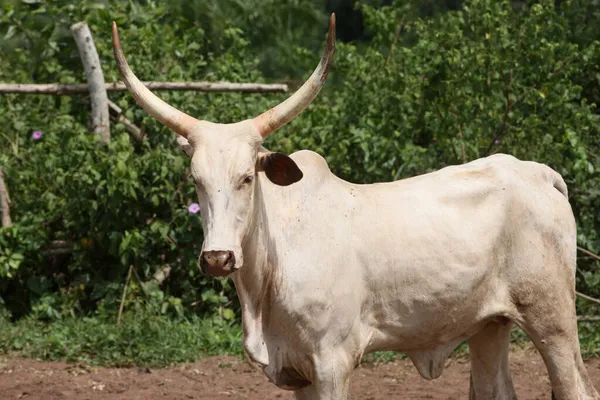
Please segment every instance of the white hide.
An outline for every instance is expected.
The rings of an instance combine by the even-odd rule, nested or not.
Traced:
[[[574,313],[575,223],[562,178],[547,166],[501,154],[394,183],[355,185],[333,176],[322,157],[307,150],[291,155],[305,175],[301,181],[288,187],[275,186],[259,173],[255,189],[251,233],[243,250],[245,266],[232,275],[242,304],[245,348],[252,359],[262,364],[271,381],[280,382],[290,369],[323,389],[311,392],[315,398],[346,398],[348,376],[363,354],[381,350],[399,350],[408,354],[423,377],[431,380],[441,375],[446,359],[458,343],[473,336],[489,323],[510,319],[522,325],[553,326],[557,317],[567,316],[566,323],[571,326]],[[584,368],[572,372],[586,384],[591,398],[598,398]],[[337,376],[340,390],[325,387]],[[580,358],[578,344],[572,357]],[[535,315],[526,315],[526,311],[535,309]],[[510,383],[510,375],[499,380]],[[512,387],[500,389],[512,394]]]

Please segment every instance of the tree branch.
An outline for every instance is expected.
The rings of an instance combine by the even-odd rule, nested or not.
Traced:
[[[150,283],[154,282],[155,283],[160,286],[169,276],[171,271],[171,266],[167,264],[163,266],[153,274],[152,278],[145,282],[142,280],[137,271],[134,267],[133,272],[134,276],[144,295],[144,296],[149,297],[151,295],[146,286]]]
[[[512,84],[512,70],[509,74],[510,78],[507,86],[507,81],[506,76],[503,77],[505,84],[505,96],[507,100],[506,104],[507,104],[505,111],[503,122],[496,135],[488,147],[487,152],[489,154],[497,140],[504,135],[504,131],[508,121],[508,115],[511,109],[525,97],[525,96],[537,88],[537,83],[532,85],[518,96],[515,99],[511,105],[510,98],[510,84]],[[568,59],[558,62],[556,67],[552,73],[548,76],[547,80],[551,79],[562,71],[564,67],[566,67],[573,58],[568,58]]]
[[[122,114],[122,109],[116,104],[108,99],[109,112],[112,119],[116,122],[122,123],[125,127],[127,132],[135,139],[140,142],[145,141],[145,136],[141,129],[134,124]]]
[[[464,142],[464,138],[462,134],[462,129],[460,124],[457,125],[458,129],[458,133],[461,141],[461,143],[462,161],[464,165],[467,162],[466,157],[465,147]]]
[[[463,165],[467,161],[464,142],[464,137],[462,133],[462,129],[461,125],[458,121],[458,116],[456,110],[452,109],[451,107],[450,112],[454,118],[457,124],[458,135],[459,135],[461,147],[462,159]],[[457,159],[458,159],[458,155],[455,148],[454,148],[454,152]]]
[[[48,248],[44,253],[47,256],[65,255],[73,253],[74,245],[72,242],[63,240],[56,240],[51,242]]]
[[[147,81],[142,83],[151,90],[156,91],[188,91],[211,92],[231,92],[254,93],[284,93],[288,91],[288,86],[284,84],[242,83],[218,82],[163,82]],[[54,95],[62,95],[85,94],[89,93],[89,87],[85,84],[61,84],[57,83],[43,84],[22,84],[0,83],[0,93],[29,94]],[[122,82],[104,83],[105,90],[108,92],[126,92],[127,88]]]
[[[584,315],[582,316],[577,316],[577,321],[580,322],[600,322],[600,316],[588,316]]]
[[[597,299],[595,298],[584,294],[576,291],[576,295],[587,300],[595,303],[600,304],[600,299]]]
[[[124,287],[121,301],[118,313],[117,320],[117,326],[120,325],[120,322],[124,307],[124,305],[126,298],[127,290],[131,276],[133,268],[133,264],[130,264]]]
[[[510,89],[512,82],[512,72],[511,70],[507,76],[503,76],[504,83],[505,105],[505,109],[502,123],[498,129],[494,137],[490,143],[487,149],[486,153],[489,155],[492,149],[498,140],[504,135],[508,122],[509,116],[512,106],[510,96]]]
[[[160,285],[169,277],[171,271],[171,267],[167,264],[163,266],[153,274],[151,281],[153,281]]]
[[[600,256],[590,251],[579,246],[577,246],[577,249],[582,252],[598,260],[600,260]]]
[[[395,32],[393,40],[391,44],[390,50],[386,58],[385,62],[385,66],[387,66],[391,57],[393,54],[395,50],[397,42],[399,38],[402,28],[404,24],[404,16],[402,16],[395,29]]]
[[[0,226],[4,227],[8,227],[12,226],[12,221],[10,215],[10,199],[8,191],[5,184],[4,177],[3,169],[0,167],[0,202],[1,220],[1,224]]]

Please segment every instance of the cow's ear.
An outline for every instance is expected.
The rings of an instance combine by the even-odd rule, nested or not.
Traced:
[[[264,171],[268,179],[275,184],[282,186],[288,186],[302,179],[303,174],[297,165],[291,158],[284,154],[276,152],[267,152],[258,154],[257,167],[258,171]]]
[[[191,158],[193,154],[193,148],[186,138],[182,137],[184,136],[177,135],[176,140],[178,145],[181,150]]]

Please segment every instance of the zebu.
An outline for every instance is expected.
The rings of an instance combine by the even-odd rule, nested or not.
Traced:
[[[560,399],[599,399],[580,356],[575,309],[576,226],[562,176],[543,164],[520,161],[508,155],[497,155],[397,182],[359,185],[343,181],[331,173],[323,157],[311,151],[301,151],[288,156],[261,147],[264,138],[295,117],[313,101],[325,81],[333,59],[335,20],[332,14],[325,54],[309,80],[287,100],[258,117],[232,124],[219,124],[195,119],[163,102],[143,85],[131,71],[122,53],[116,26],[113,22],[113,45],[121,76],[136,101],[149,113],[177,133],[180,146],[191,158],[191,169],[199,199],[205,237],[199,262],[203,271],[214,276],[232,276],[242,306],[244,346],[251,359],[261,364],[267,377],[281,388],[293,390],[298,399],[347,399],[350,374],[364,354],[380,350],[405,351],[425,379],[436,379],[442,372],[446,358],[463,339],[469,343],[472,371],[472,395],[478,399],[514,399],[515,395],[508,364],[509,333],[514,322],[520,325],[536,345],[545,360],[555,395]]]

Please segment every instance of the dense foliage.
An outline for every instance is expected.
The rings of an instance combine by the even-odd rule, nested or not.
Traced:
[[[387,181],[409,177],[499,152],[546,163],[562,174],[570,189],[570,200],[577,218],[579,246],[600,253],[600,123],[596,104],[600,98],[600,0],[517,2],[486,0],[449,1],[443,8],[418,6],[416,0],[390,2],[366,1],[355,6],[365,29],[358,42],[338,42],[333,71],[325,89],[309,109],[267,141],[267,147],[288,153],[305,147],[324,155],[335,173],[353,182]],[[13,228],[0,228],[0,312],[11,318],[55,319],[99,313],[116,316],[128,270],[134,266],[125,307],[178,316],[210,315],[224,321],[235,321],[235,297],[230,280],[199,277],[196,260],[203,236],[198,215],[188,212],[187,206],[197,200],[188,175],[188,159],[176,147],[173,134],[145,114],[127,93],[110,95],[126,112],[126,116],[147,131],[148,140],[142,144],[132,141],[121,125],[113,125],[111,143],[106,147],[87,131],[88,103],[86,96],[41,96],[7,95],[0,96],[0,161],[12,199]],[[316,64],[326,29],[325,2],[313,0],[235,1],[177,1],[170,3],[150,1],[83,1],[68,4],[12,0],[0,5],[0,82],[84,82],[85,75],[68,26],[85,19],[92,29],[107,81],[118,80],[111,49],[110,22],[118,21],[123,46],[134,71],[141,79],[170,81],[217,80],[237,82],[302,81]],[[217,94],[161,91],[161,98],[190,114],[209,121],[230,122],[253,116],[284,99],[283,95]],[[600,263],[582,253],[578,273],[578,289],[595,296],[600,295]],[[49,255],[48,245],[57,239],[75,243],[73,254]],[[145,283],[166,264],[172,268],[171,276],[160,286]],[[338,15],[339,29],[348,29]],[[38,140],[31,135],[35,130],[43,133]],[[581,301],[583,311],[592,306]]]

